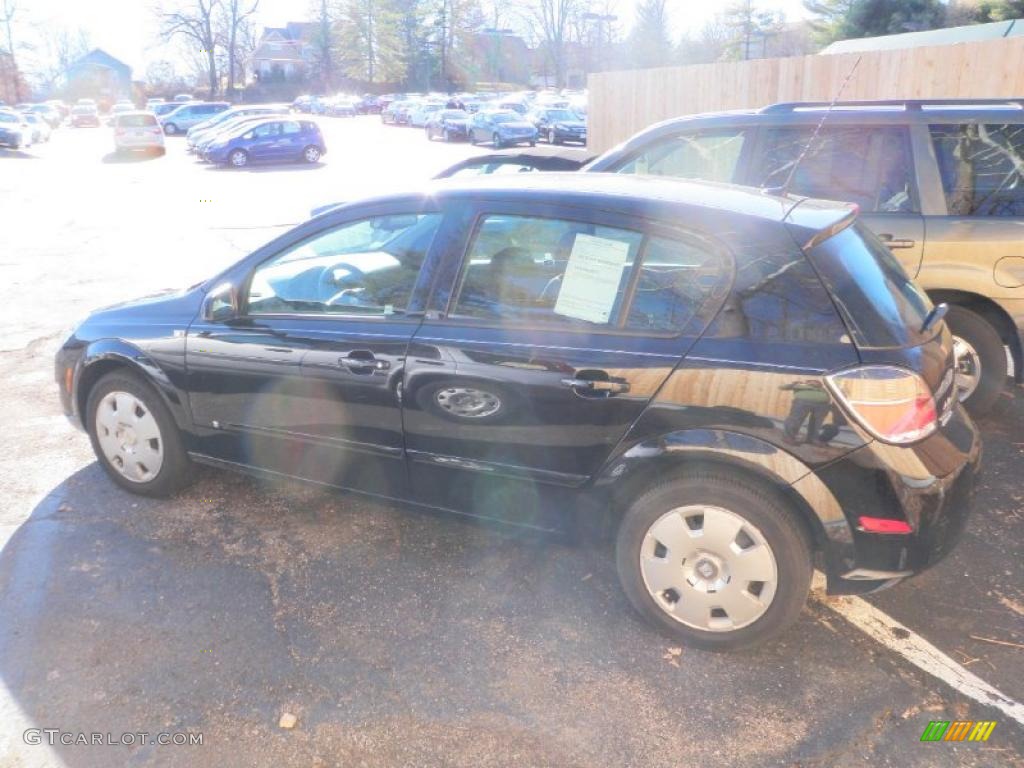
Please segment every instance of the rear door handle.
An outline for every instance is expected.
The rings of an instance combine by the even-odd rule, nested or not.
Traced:
[[[588,392],[599,393],[614,394],[625,393],[629,391],[629,382],[618,380],[597,380],[573,378],[561,379],[562,385],[570,388],[584,390]]]
[[[880,234],[879,237],[888,248],[893,249],[907,249],[915,247],[916,243],[916,240],[894,238],[894,236],[890,234]]]
[[[385,360],[378,360],[370,350],[353,350],[346,355],[339,358],[339,364],[349,369],[354,373],[359,373],[368,374],[377,371],[384,371],[390,369],[390,362]]]

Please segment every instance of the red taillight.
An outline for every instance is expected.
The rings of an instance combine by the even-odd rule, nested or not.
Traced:
[[[862,516],[858,518],[859,522],[859,529],[865,532],[871,533],[888,534],[909,534],[913,532],[911,527],[906,521],[891,519]]]
[[[832,392],[856,421],[875,437],[887,443],[906,444],[920,440],[932,433],[937,427],[937,412],[932,394],[924,380],[915,372],[894,366],[870,365],[844,371],[825,377]]]

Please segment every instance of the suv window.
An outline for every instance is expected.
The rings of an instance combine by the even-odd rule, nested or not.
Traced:
[[[486,216],[476,230],[463,271],[452,315],[486,319],[504,324],[562,324],[590,326],[618,326],[657,331],[680,331],[696,313],[722,275],[726,264],[719,254],[701,241],[658,237],[645,238],[641,232],[561,219],[504,215]],[[635,288],[627,303],[627,290],[635,278]]]
[[[865,212],[916,212],[917,208],[912,192],[912,167],[904,128],[897,126],[844,126],[823,128],[797,168],[789,187],[790,192],[805,196],[854,202]],[[755,183],[764,188],[777,188],[786,184],[794,164],[808,145],[814,132],[813,126],[768,128],[764,133],[763,150],[756,165]]]
[[[727,182],[734,181],[738,161],[748,134],[747,129],[727,129],[727,130],[677,134],[644,150],[616,170],[620,173],[642,174]]]
[[[312,314],[355,314],[385,316],[399,314],[404,310],[441,218],[440,214],[401,214],[376,217],[346,224],[314,236],[261,264],[253,274],[248,293],[248,311],[250,315],[292,313]]]
[[[938,124],[929,126],[937,158],[949,214],[959,216],[1023,216],[1024,210],[1024,124]]]

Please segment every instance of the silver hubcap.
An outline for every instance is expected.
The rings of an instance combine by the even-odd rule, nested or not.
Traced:
[[[318,149],[311,147],[305,151],[305,157],[308,162],[316,162],[319,158],[320,154]]]
[[[104,396],[98,405],[95,416],[95,428],[99,444],[104,455],[112,467],[128,480],[141,483],[150,481],[157,476],[163,464],[163,443],[158,424],[146,404],[135,396],[124,391],[115,391]]]
[[[492,415],[500,409],[501,401],[497,396],[490,392],[467,387],[450,387],[439,391],[436,395],[436,402],[443,409],[453,415],[466,418],[480,418]]]
[[[980,383],[982,372],[980,357],[972,345],[961,337],[953,336],[954,352],[956,360],[956,382],[959,400],[963,403],[974,393]]]
[[[231,155],[231,161],[234,166],[244,166],[247,161],[246,155],[241,152],[236,152]]]
[[[749,625],[761,617],[771,604],[777,589],[778,571],[774,555],[760,530],[742,517],[724,508],[704,505],[690,505],[671,510],[660,517],[648,530],[641,547],[640,566],[644,584],[657,605],[676,621],[696,629],[715,632],[733,631]]]

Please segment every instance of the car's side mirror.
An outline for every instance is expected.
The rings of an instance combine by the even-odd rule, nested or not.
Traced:
[[[239,306],[237,289],[233,284],[226,282],[220,284],[211,290],[206,296],[203,303],[202,312],[203,319],[209,322],[226,322],[237,317],[239,313]]]

